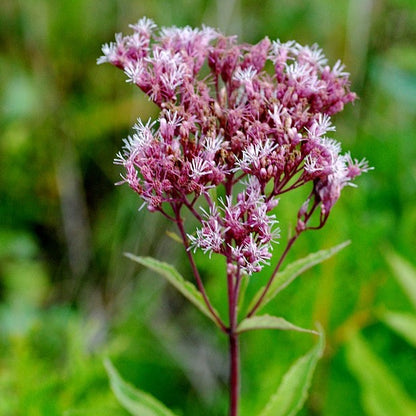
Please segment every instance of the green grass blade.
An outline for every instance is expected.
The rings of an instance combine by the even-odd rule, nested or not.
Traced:
[[[152,396],[137,389],[122,379],[120,375],[112,364],[110,360],[106,359],[104,363],[110,380],[111,387],[120,404],[134,416],[176,416],[170,410]]]
[[[416,314],[412,313],[401,312],[385,311],[379,318],[394,331],[399,335],[405,339],[410,345],[416,348]]]
[[[290,264],[282,271],[277,274],[272,284],[259,309],[259,310],[269,302],[281,291],[291,283],[301,274],[312,267],[328,259],[351,243],[347,241],[328,249],[319,251],[311,254]],[[257,302],[263,292],[264,288],[263,286],[256,294],[250,304],[247,310],[251,310]]]
[[[396,279],[401,286],[404,292],[416,310],[416,270],[414,266],[400,256],[393,252],[389,252],[387,256],[388,263],[393,271]]]
[[[347,344],[347,362],[352,372],[357,379],[361,387],[361,397],[363,406],[368,416],[416,416],[416,403],[411,400],[397,378],[373,352],[364,339],[357,333]]]
[[[296,415],[303,405],[307,397],[316,365],[323,352],[324,346],[324,335],[320,332],[319,342],[310,352],[300,358],[295,362],[284,376],[280,385],[276,393],[271,398],[269,402],[259,416],[292,416]]]
[[[153,258],[136,256],[130,253],[125,253],[126,257],[158,273],[163,277],[199,310],[217,325],[218,324],[206,305],[202,295],[198,289],[190,282],[184,279],[180,273],[172,266],[167,263],[161,262]]]
[[[300,332],[305,332],[309,333],[318,334],[318,332],[311,330],[302,328],[295,325],[281,317],[277,317],[269,315],[264,315],[260,316],[255,316],[245,319],[238,325],[237,332],[240,333],[247,331],[259,329],[267,329],[288,330],[292,330]]]

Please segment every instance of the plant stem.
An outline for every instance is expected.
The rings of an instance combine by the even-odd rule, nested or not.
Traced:
[[[251,310],[247,315],[247,317],[253,316],[262,304],[264,299],[270,288],[282,264],[290,249],[298,237],[300,233],[296,233],[288,242],[285,249],[282,254],[269,280],[260,297],[254,306]]]
[[[238,416],[238,411],[240,387],[240,365],[238,332],[237,331],[238,322],[237,318],[237,307],[240,277],[241,278],[239,269],[235,272],[227,270],[228,299],[229,305],[229,330],[228,334],[229,338],[229,349],[230,371],[229,387],[230,391],[230,399],[229,416]],[[230,266],[232,261],[227,261]]]
[[[230,330],[229,337],[229,343],[230,365],[230,407],[229,416],[238,416],[238,411],[240,384],[240,368],[239,345],[238,334]]]
[[[283,262],[290,250],[293,245],[302,232],[306,230],[314,229],[318,229],[322,227],[325,223],[327,219],[327,215],[322,219],[321,217],[320,223],[317,227],[313,227],[307,226],[307,224],[315,210],[318,206],[320,201],[315,200],[308,213],[304,214],[304,218],[305,228],[301,230],[296,230],[296,233],[288,241],[286,247],[273,271],[271,276],[260,297],[252,309],[248,313],[246,317],[248,318],[255,315],[255,314],[262,305],[265,298],[277,274],[278,273]]]
[[[176,220],[177,225],[180,232],[187,256],[199,290],[208,309],[214,319],[222,331],[226,333],[228,331],[225,325],[214,309],[210,302],[208,297],[203,283],[191,252],[189,249],[188,241],[184,227],[182,218],[180,217],[179,210],[174,208]]]

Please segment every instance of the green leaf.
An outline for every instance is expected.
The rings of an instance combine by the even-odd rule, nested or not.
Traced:
[[[174,241],[182,245],[183,245],[183,242],[179,235],[174,232],[167,230],[166,233],[166,235],[172,239]]]
[[[404,338],[409,344],[416,348],[416,315],[411,313],[401,312],[386,311],[380,315],[380,319],[393,330],[398,334]]]
[[[294,279],[307,270],[316,265],[331,257],[339,251],[351,243],[347,241],[329,249],[323,250],[313,253],[302,259],[300,259],[290,264],[282,271],[277,274],[266,295],[263,300],[261,305],[258,310],[265,306],[269,302],[281,291],[289,285]],[[249,306],[248,310],[251,310],[255,305],[261,296],[265,288],[263,286],[254,297]]]
[[[238,325],[237,332],[240,333],[247,331],[259,329],[266,329],[289,330],[318,334],[318,332],[312,330],[306,329],[296,326],[283,318],[269,315],[263,315],[261,316],[255,316],[245,319]]]
[[[393,252],[387,253],[387,259],[392,270],[399,284],[401,285],[404,292],[416,310],[416,270],[414,266],[400,256]]]
[[[112,364],[110,360],[106,359],[104,363],[109,377],[112,390],[115,395],[122,406],[134,416],[176,416],[170,410],[152,396],[135,388],[123,380],[120,375]]]
[[[397,378],[373,352],[364,339],[358,333],[347,342],[347,357],[348,365],[360,384],[362,393],[361,398],[364,409],[369,416],[414,416],[416,413],[416,403],[411,400]]]
[[[136,262],[147,267],[152,270],[158,273],[162,276],[171,284],[187,299],[192,303],[205,315],[217,325],[218,324],[206,305],[202,295],[198,289],[190,282],[184,279],[178,271],[173,266],[150,257],[144,257],[136,256],[130,253],[124,253],[127,257]]]
[[[276,393],[272,396],[270,400],[259,416],[294,416],[302,407],[307,397],[316,365],[323,352],[324,346],[324,334],[320,333],[319,342],[310,352],[300,358],[295,362],[284,376],[280,385]]]
[[[92,405],[85,409],[70,409],[63,412],[62,416],[91,416],[95,415],[104,416],[125,416],[126,413],[124,409],[119,406],[116,401],[115,405],[105,406],[101,403],[94,405]],[[98,401],[101,399],[94,399]]]

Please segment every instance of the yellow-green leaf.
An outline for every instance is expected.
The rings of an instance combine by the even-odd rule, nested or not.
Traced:
[[[323,352],[324,346],[324,334],[320,333],[318,344],[308,353],[300,358],[295,362],[284,376],[281,383],[278,388],[277,392],[273,395],[268,403],[259,416],[292,416],[296,415],[303,405],[307,397],[316,365]]]
[[[404,338],[411,345],[416,349],[416,315],[413,313],[386,311],[380,317],[382,321],[398,334]]]
[[[365,340],[358,333],[347,342],[347,361],[350,368],[361,386],[361,398],[363,406],[368,416],[416,416],[416,403],[411,400],[398,379],[373,352]]]
[[[168,236],[174,241],[182,245],[183,245],[183,242],[179,235],[174,232],[167,230],[166,232],[167,236]]]
[[[393,252],[389,252],[387,256],[388,263],[393,271],[396,279],[401,286],[404,292],[416,310],[416,271],[415,267],[406,260],[400,256]]]
[[[176,416],[170,410],[152,396],[142,391],[135,388],[130,384],[124,381],[113,365],[110,360],[106,359],[104,363],[110,380],[110,384],[113,392],[122,406],[134,416]]]
[[[323,250],[313,253],[302,259],[300,259],[290,264],[282,271],[277,274],[261,304],[259,310],[272,300],[276,295],[290,284],[294,279],[307,270],[316,265],[331,257],[339,251],[351,243],[347,241],[329,249]],[[248,309],[251,310],[260,298],[264,290],[263,286],[253,298]]]
[[[181,294],[217,325],[218,324],[206,305],[206,304],[200,291],[190,282],[184,279],[180,273],[172,266],[167,263],[162,262],[150,257],[144,257],[136,256],[130,253],[124,253],[127,257],[136,262],[147,267],[152,270],[158,273],[177,289]],[[218,313],[216,312],[218,317]]]
[[[238,325],[237,332],[240,333],[247,331],[259,329],[266,329],[289,330],[318,334],[318,332],[311,330],[302,328],[295,325],[281,317],[277,317],[269,315],[263,315],[259,316],[255,316],[245,319]]]

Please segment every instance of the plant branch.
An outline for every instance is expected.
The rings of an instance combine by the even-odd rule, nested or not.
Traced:
[[[192,202],[189,202],[186,197],[185,195],[183,198],[183,202],[189,210],[195,217],[197,220],[201,222],[202,221],[202,217],[196,211],[193,206],[196,200],[195,198]]]
[[[248,318],[254,315],[261,305],[271,286],[283,262],[294,243],[298,237],[299,237],[300,233],[296,233],[293,237],[290,238],[287,244],[285,249],[282,254],[269,280],[260,297],[254,306],[251,310],[247,315]]]
[[[214,309],[207,295],[206,291],[195,262],[192,254],[189,248],[189,245],[185,230],[184,229],[183,221],[181,217],[179,212],[180,208],[173,207],[175,214],[176,219],[175,221],[179,229],[186,253],[199,290],[203,298],[205,303],[209,310],[211,314],[223,332],[228,333],[228,329],[222,321]]]
[[[262,304],[264,299],[268,292],[277,274],[280,269],[283,262],[291,248],[299,236],[303,231],[314,229],[318,229],[322,227],[326,221],[328,216],[325,217],[323,221],[322,218],[319,227],[314,227],[306,226],[311,217],[314,212],[318,206],[320,201],[315,200],[312,206],[309,211],[304,214],[303,218],[305,225],[305,227],[301,229],[297,229],[294,236],[289,239],[285,249],[282,254],[269,280],[260,297],[254,306],[251,310],[247,315],[247,317],[253,316]]]
[[[175,222],[176,222],[175,218],[171,216],[167,213],[164,211],[162,207],[158,207],[160,208],[155,209],[159,212],[169,220]]]

